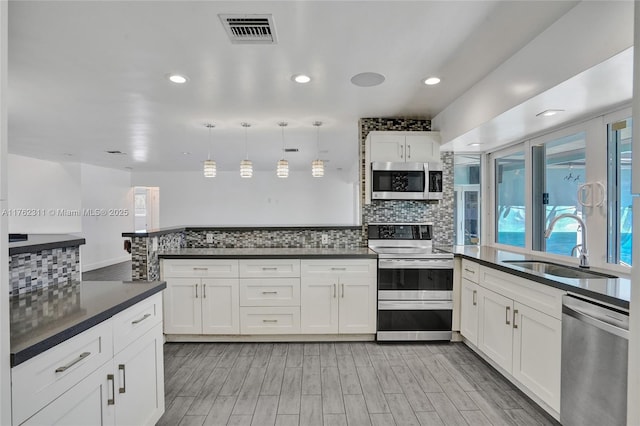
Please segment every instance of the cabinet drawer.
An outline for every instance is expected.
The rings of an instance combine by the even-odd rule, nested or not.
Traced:
[[[162,294],[158,293],[121,312],[113,317],[114,335],[114,353],[118,353],[145,333],[156,325],[162,322]]]
[[[479,279],[479,264],[462,258],[462,277],[467,279],[473,282],[478,283]]]
[[[300,307],[242,307],[240,310],[240,324],[241,334],[294,334],[300,332]]]
[[[238,276],[238,260],[216,259],[205,260],[199,259],[188,259],[182,260],[164,259],[162,262],[162,275],[163,279],[175,277],[178,278],[201,277],[226,278],[233,278]]]
[[[302,277],[306,277],[331,274],[338,274],[342,275],[353,274],[376,276],[377,264],[377,260],[373,259],[331,259],[327,260],[303,260],[301,264],[301,273]]]
[[[243,278],[281,277],[300,277],[300,259],[256,259],[254,260],[240,260],[239,266],[240,270],[240,277]]]
[[[265,278],[259,279],[240,279],[240,306],[300,306],[300,278]]]
[[[111,359],[113,355],[113,343],[112,322],[108,320],[76,336],[11,369],[12,381],[12,391],[13,423],[18,425]]]

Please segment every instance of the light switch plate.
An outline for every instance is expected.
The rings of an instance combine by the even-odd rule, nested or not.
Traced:
[[[152,249],[153,251],[157,251],[158,249],[158,237],[154,237],[152,240]]]

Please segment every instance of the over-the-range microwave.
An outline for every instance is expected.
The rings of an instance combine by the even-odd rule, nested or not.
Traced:
[[[442,167],[440,163],[391,162],[371,162],[371,200],[441,200],[443,195],[443,178]]]

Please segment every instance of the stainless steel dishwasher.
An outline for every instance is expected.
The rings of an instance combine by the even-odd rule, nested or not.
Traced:
[[[562,319],[561,401],[560,419],[563,426],[583,425],[625,425],[627,408],[627,374],[629,317],[627,312],[611,308],[571,295],[563,296]]]

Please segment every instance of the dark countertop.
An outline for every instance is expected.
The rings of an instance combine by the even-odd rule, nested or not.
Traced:
[[[84,281],[50,287],[10,298],[11,312],[10,340],[11,352],[10,356],[12,367],[24,362],[33,357],[110,318],[116,314],[166,288],[166,282]]]
[[[205,259],[228,258],[235,258],[252,259],[269,257],[276,258],[303,258],[308,259],[313,258],[317,259],[326,258],[369,258],[376,259],[378,254],[366,247],[360,247],[358,248],[185,248],[177,250],[159,252],[157,257],[167,259]]]
[[[316,231],[342,229],[353,229],[357,230],[362,228],[362,226],[356,225],[301,225],[297,226],[185,226],[179,227],[161,228],[138,232],[123,232],[122,237],[151,237],[171,233],[187,231],[261,231],[259,230],[270,231],[305,230]]]
[[[68,247],[83,245],[87,242],[84,238],[67,234],[29,234],[27,240],[8,243],[9,249],[9,255],[11,255],[36,252],[48,249]]]
[[[513,264],[504,263],[505,260],[521,260],[530,259],[562,263],[534,255],[511,252],[486,246],[454,246],[446,248],[440,247],[440,249],[453,252],[457,256],[474,261],[486,266],[530,280],[576,294],[581,295],[625,309],[629,309],[631,282],[630,278],[619,273],[607,271],[597,268],[590,268],[589,270],[617,276],[620,278],[577,279],[560,277],[535,271]],[[572,264],[566,266],[577,266]]]

